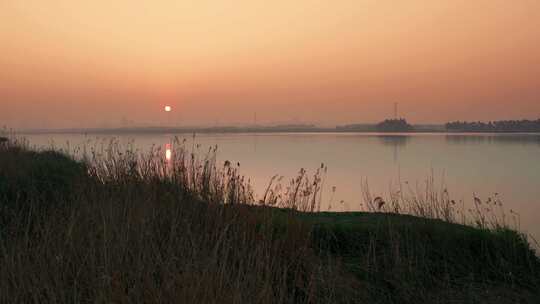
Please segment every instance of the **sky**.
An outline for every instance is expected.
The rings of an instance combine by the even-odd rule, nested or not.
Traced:
[[[0,126],[26,128],[110,127],[140,125],[217,125],[254,123],[255,112],[259,124],[290,123],[311,123],[326,125],[379,121],[393,116],[393,103],[399,103],[399,114],[413,123],[439,123],[456,120],[536,119],[540,117],[540,0],[353,0],[320,1],[316,0],[143,1],[1,0],[0,5]],[[163,111],[165,105],[172,105],[173,111],[169,113]]]

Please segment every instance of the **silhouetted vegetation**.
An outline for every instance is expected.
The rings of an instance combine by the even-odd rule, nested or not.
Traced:
[[[501,121],[479,122],[461,122],[459,121],[447,123],[446,126],[447,131],[462,132],[540,132],[540,119],[536,120],[505,120]]]
[[[376,127],[379,132],[408,132],[413,130],[414,128],[404,119],[388,119],[376,125]]]
[[[121,147],[114,141],[105,149],[89,148],[80,162],[55,151],[32,152],[23,144],[13,140],[0,148],[0,303],[54,302],[145,303],[164,302],[193,303],[538,303],[540,282],[540,263],[525,236],[511,229],[496,197],[483,201],[477,197],[469,213],[449,197],[447,189],[437,193],[431,180],[423,190],[393,192],[387,199],[371,196],[367,184],[363,185],[366,211],[342,213],[320,212],[322,185],[326,168],[322,165],[311,177],[302,169],[296,178],[285,182],[276,177],[272,179],[262,199],[256,202],[248,180],[239,174],[239,165],[228,162],[217,164],[215,147],[200,155],[185,147],[183,142],[177,139],[171,159],[167,161],[159,148],[144,155]]]
[[[335,130],[341,132],[411,132],[416,130],[412,125],[408,124],[405,119],[387,119],[380,123],[376,124],[352,124],[340,126],[337,126]],[[423,131],[431,131],[431,128],[423,128],[422,132]]]

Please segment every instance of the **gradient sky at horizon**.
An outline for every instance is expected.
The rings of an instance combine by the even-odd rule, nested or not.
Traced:
[[[325,125],[359,122],[376,122],[392,115],[394,101],[400,104],[400,113],[413,123],[437,123],[452,120],[483,120],[540,118],[540,0],[419,0],[397,1],[380,0],[330,1],[307,0],[245,1],[134,1],[2,0],[0,4],[0,125],[16,128],[52,128],[120,126],[123,119],[141,124],[163,124],[172,120],[175,124],[200,125],[252,123],[256,111],[258,123],[314,123]],[[167,103],[174,107],[172,118],[167,118],[162,109]]]

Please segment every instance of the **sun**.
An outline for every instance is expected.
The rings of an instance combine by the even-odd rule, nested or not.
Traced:
[[[170,106],[165,106],[164,110],[166,111],[164,112],[171,112],[172,111],[172,107]]]

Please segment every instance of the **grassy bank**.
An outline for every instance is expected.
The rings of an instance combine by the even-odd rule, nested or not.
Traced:
[[[200,156],[182,147],[176,150],[171,161],[165,161],[160,150],[144,154],[125,151],[112,144],[104,149],[89,149],[81,162],[54,151],[31,152],[24,143],[11,142],[0,145],[0,302],[99,302],[129,303],[134,302],[227,303],[537,303],[540,298],[540,263],[524,236],[503,225],[461,225],[452,222],[452,211],[443,205],[426,204],[421,209],[425,218],[393,213],[341,213],[319,212],[323,167],[311,178],[302,171],[298,177],[286,183],[272,182],[263,200],[255,202],[247,179],[239,175],[237,166],[229,162],[217,165],[214,150]],[[423,200],[415,200],[409,211],[422,206]],[[440,219],[426,218],[439,213]]]

